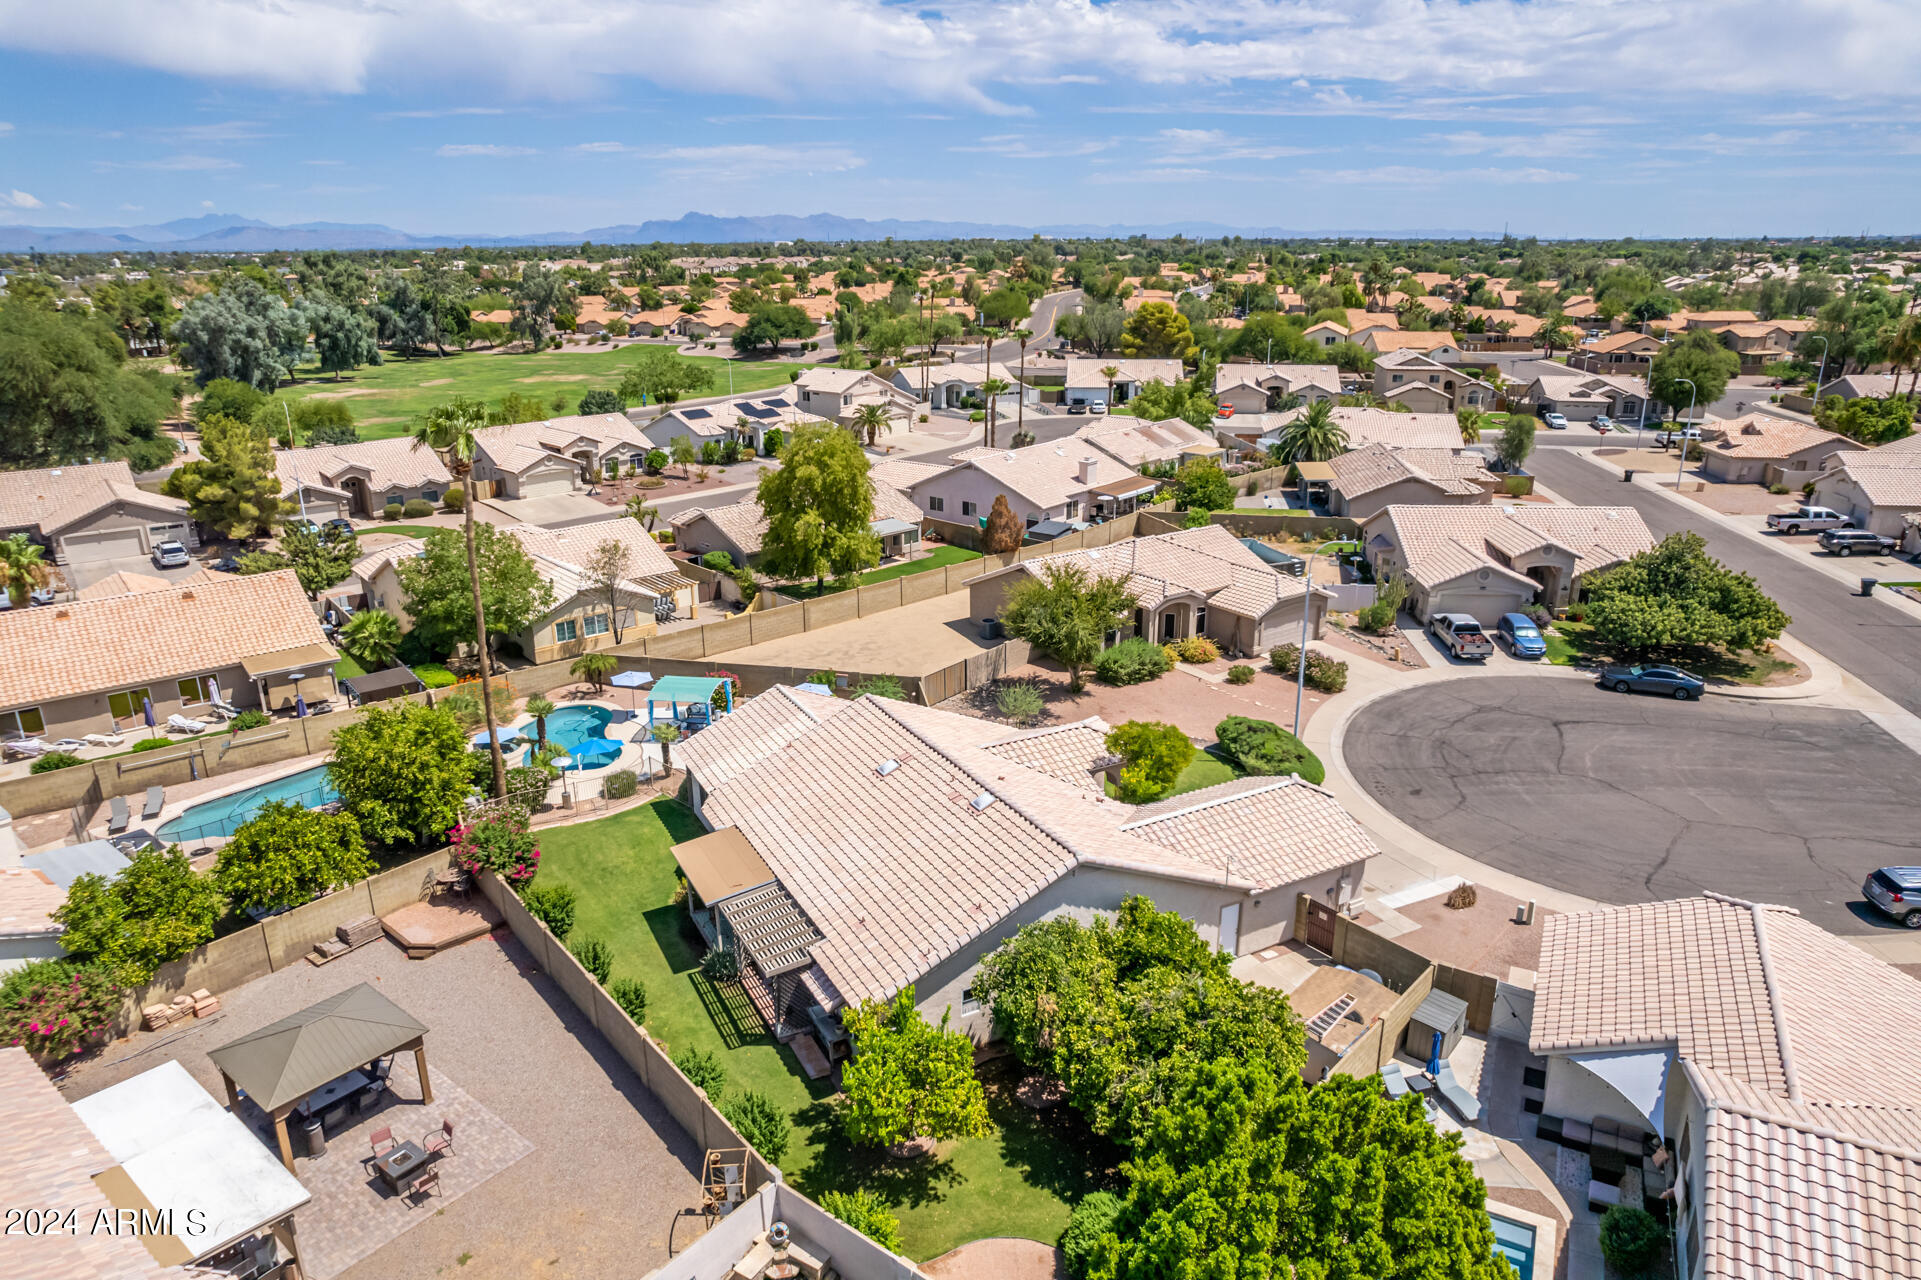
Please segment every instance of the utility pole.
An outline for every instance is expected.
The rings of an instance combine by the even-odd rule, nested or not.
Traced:
[[[1020,333],[1021,354],[1020,359],[1020,370],[1016,383],[1017,405],[1017,438],[1024,436],[1024,401],[1025,397],[1024,368],[1026,346],[1031,335],[1023,329]]]

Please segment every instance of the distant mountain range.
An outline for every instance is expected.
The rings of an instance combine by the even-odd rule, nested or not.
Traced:
[[[828,214],[730,217],[690,212],[678,219],[522,235],[417,235],[382,225],[315,222],[279,226],[235,215],[212,214],[149,225],[86,228],[0,225],[0,252],[97,253],[140,252],[248,253],[296,250],[401,249],[471,246],[566,245],[588,241],[618,244],[717,244],[804,240],[817,242],[981,238],[1025,238],[1034,234],[1076,238],[1129,236],[1213,238],[1235,235],[1260,238],[1370,237],[1388,239],[1499,239],[1499,232],[1438,229],[1375,231],[1229,227],[1219,223],[1011,225],[945,221],[871,220]]]

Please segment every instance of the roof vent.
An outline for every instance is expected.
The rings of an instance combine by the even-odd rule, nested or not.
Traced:
[[[57,611],[54,616],[56,620],[63,620],[68,619],[72,616],[69,611],[63,608]]]
[[[876,768],[876,773],[883,778],[888,776],[902,767],[898,760],[890,758],[882,761]]]
[[[982,791],[969,802],[971,808],[977,812],[984,812],[994,804],[997,798],[990,792]]]
[[[181,600],[184,602],[195,600],[195,593],[189,590],[182,593]]]

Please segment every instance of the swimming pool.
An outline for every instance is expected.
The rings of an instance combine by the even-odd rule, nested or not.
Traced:
[[[166,843],[230,835],[272,801],[293,801],[311,809],[336,801],[340,797],[328,781],[326,765],[319,765],[218,798],[190,806],[178,816],[162,825],[155,834]]]
[[[1520,1280],[1532,1280],[1536,1237],[1535,1230],[1530,1226],[1490,1213],[1495,1239],[1495,1253],[1506,1258],[1512,1266]]]
[[[604,730],[613,722],[616,713],[609,708],[589,705],[562,707],[546,718],[547,742],[567,749],[571,753],[590,740],[605,738]],[[570,767],[570,771],[588,771],[608,766],[617,756],[608,755],[594,760],[579,762]],[[532,734],[533,726],[523,726],[523,733]]]

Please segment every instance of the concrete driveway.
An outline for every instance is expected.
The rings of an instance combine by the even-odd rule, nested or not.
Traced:
[[[1444,845],[1508,872],[1596,900],[1625,903],[1690,895],[1704,889],[1793,906],[1824,927],[1843,935],[1900,929],[1864,907],[1858,885],[1874,867],[1921,862],[1921,832],[1913,826],[1910,797],[1921,783],[1921,760],[1859,712],[1774,701],[1715,700],[1688,702],[1604,692],[1585,681],[1495,676],[1423,685],[1379,699],[1357,713],[1343,737],[1344,762],[1361,787],[1401,820]]]

